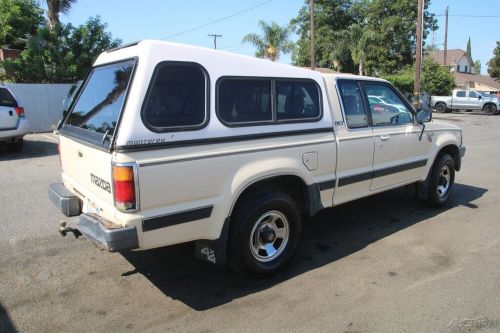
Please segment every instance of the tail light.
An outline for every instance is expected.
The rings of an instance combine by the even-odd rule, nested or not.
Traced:
[[[112,171],[113,175],[114,195],[115,206],[120,210],[125,211],[131,211],[137,209],[136,198],[136,191],[135,180],[134,165],[114,165]]]
[[[15,111],[19,118],[20,117],[24,117],[25,115],[24,108],[22,107],[17,107],[16,106]]]

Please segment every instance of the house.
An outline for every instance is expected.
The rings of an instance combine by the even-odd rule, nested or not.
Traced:
[[[487,75],[480,75],[480,73],[476,73],[472,59],[468,53],[460,49],[447,49],[446,64],[448,67],[449,65],[455,79],[456,88],[463,89],[471,89],[483,91],[491,93],[496,93],[500,92],[500,83]],[[439,50],[437,51],[428,52],[427,56],[433,59],[439,64],[444,65],[444,50]]]
[[[451,66],[451,71],[456,72],[477,74],[474,67],[474,63],[472,59],[468,53],[460,49],[447,49],[446,64],[447,66]],[[435,51],[429,52],[429,56],[437,62],[442,65],[444,65],[444,51],[442,50]]]

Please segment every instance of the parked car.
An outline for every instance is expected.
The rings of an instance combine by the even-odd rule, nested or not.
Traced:
[[[420,198],[432,206],[444,205],[448,200],[465,151],[460,128],[456,125],[431,121],[432,112],[424,110],[417,112],[388,81],[369,77],[341,74],[324,74],[310,70],[215,50],[158,41],[144,41],[102,53],[98,58],[64,121],[59,126],[62,182],[49,185],[49,198],[66,216],[78,216],[78,225],[65,220],[58,230],[64,235],[71,232],[78,236],[82,235],[108,251],[140,250],[196,241],[196,257],[223,267],[227,263],[237,271],[257,275],[272,274],[289,262],[300,241],[301,225],[320,210],[401,186],[412,186]],[[369,95],[389,96],[397,112],[377,113]]]
[[[24,110],[16,98],[8,88],[4,86],[0,86],[0,144],[7,145],[8,149],[13,152],[21,151],[23,146],[23,138],[28,130],[28,125]]]
[[[450,112],[453,110],[481,110],[486,114],[493,115],[500,111],[500,107],[498,99],[483,96],[479,91],[471,90],[454,90],[452,96],[431,96],[431,106],[438,112]]]

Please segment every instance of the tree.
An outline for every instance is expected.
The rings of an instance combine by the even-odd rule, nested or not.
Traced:
[[[497,40],[495,49],[493,51],[493,57],[489,60],[487,64],[488,66],[488,74],[493,78],[496,80],[500,80],[500,41],[498,41]]]
[[[242,40],[243,43],[252,43],[257,49],[255,55],[260,58],[266,58],[272,61],[278,60],[281,53],[290,53],[293,48],[293,44],[289,38],[291,31],[290,27],[285,26],[281,28],[277,23],[273,22],[269,24],[261,20],[258,24],[263,32],[263,35],[259,35],[255,33],[251,33],[244,36]]]
[[[469,36],[467,44],[467,52],[468,54],[471,58],[472,60],[471,45],[471,41],[470,36]]]
[[[422,92],[426,92],[432,95],[450,95],[455,85],[453,74],[445,67],[430,59],[425,59],[422,68],[422,75],[421,88]],[[414,67],[410,66],[395,74],[385,75],[383,78],[391,82],[396,87],[410,100],[413,94],[414,80]]]
[[[29,35],[35,34],[39,26],[43,21],[43,12],[38,6],[36,0],[0,0],[0,47],[7,45],[13,47],[20,47],[24,44]]]
[[[351,53],[352,59],[355,65],[358,65],[358,75],[364,75],[364,67],[366,63],[370,45],[372,45],[372,42],[376,40],[376,37],[373,31],[372,31],[365,26],[363,28],[357,24],[354,24],[349,27],[351,39]]]
[[[476,60],[474,63],[474,67],[475,71],[476,74],[480,74],[481,72],[481,62],[480,60]]]
[[[349,45],[350,39],[345,30],[357,21],[355,17],[356,11],[353,6],[353,1],[349,0],[315,0],[315,57],[316,64],[320,67],[333,68],[347,72],[355,72],[355,65],[353,64]],[[295,65],[300,66],[310,66],[310,26],[309,1],[305,0],[305,5],[301,8],[297,17],[291,20],[291,25],[299,37],[297,45],[292,54],[292,60]]]
[[[316,0],[315,5],[315,21],[317,34],[316,43],[316,62],[327,67],[332,67],[331,54],[345,54],[336,50],[344,47],[345,34],[340,33],[355,24],[361,28],[366,37],[370,36],[369,41],[361,42],[364,46],[361,53],[354,52],[355,59],[361,60],[358,56],[364,56],[366,60],[362,62],[363,72],[371,75],[375,75],[395,73],[399,70],[413,63],[415,53],[417,4],[416,0]],[[309,26],[308,9],[307,5],[300,10],[298,17],[291,21],[300,37],[297,50],[293,57],[294,64],[304,66],[309,64]],[[437,22],[432,14],[427,10],[431,0],[424,0],[424,16],[425,20],[424,39],[430,31],[437,30]],[[348,58],[341,59],[343,64],[351,64],[342,66],[342,71],[356,72],[351,53]],[[356,44],[359,40],[350,40]]]
[[[83,79],[98,55],[105,50],[120,45],[122,40],[112,38],[111,33],[105,31],[107,25],[101,22],[99,16],[95,18],[90,18],[85,24],[75,28],[70,24],[58,24],[52,30],[47,27],[40,28],[38,35],[31,37],[26,48],[19,59],[5,59],[4,67],[9,79],[19,82],[33,83],[50,82],[56,83],[73,82]]]
[[[76,0],[46,0],[47,4],[47,21],[50,30],[54,29],[56,25],[60,24],[59,13],[68,14],[72,4],[76,2]]]

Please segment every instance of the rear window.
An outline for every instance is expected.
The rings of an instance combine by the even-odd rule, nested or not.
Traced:
[[[314,119],[320,117],[320,103],[319,92],[316,83],[313,81],[276,81],[276,104],[277,120],[295,120]]]
[[[4,88],[0,88],[0,106],[13,107],[17,107],[17,103],[15,99],[8,89]]]
[[[116,63],[109,65],[97,67],[92,70],[86,83],[79,97],[67,119],[65,124],[92,132],[113,135],[119,116],[123,106],[130,81],[135,62],[134,59],[122,62]]]

